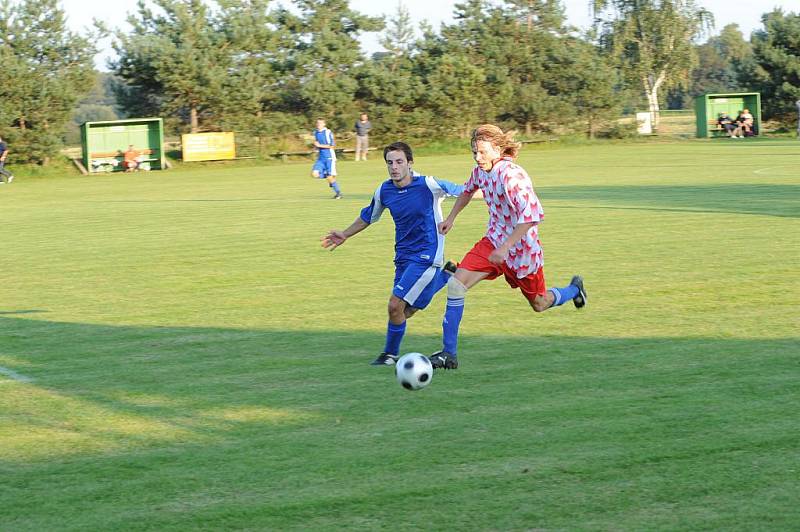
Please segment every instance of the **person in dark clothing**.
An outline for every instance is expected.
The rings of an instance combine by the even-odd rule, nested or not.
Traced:
[[[0,136],[0,184],[7,183],[11,183],[14,179],[14,175],[4,168],[7,158],[9,152],[7,143]]]
[[[726,134],[730,137],[734,136],[734,131],[737,130],[737,126],[731,118],[726,112],[719,113],[717,124],[726,131]]]

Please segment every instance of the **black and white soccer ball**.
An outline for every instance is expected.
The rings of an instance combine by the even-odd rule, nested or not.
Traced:
[[[408,353],[398,359],[395,366],[395,371],[398,382],[406,389],[411,391],[423,388],[430,384],[433,374],[433,368],[429,359],[425,356],[419,353]]]

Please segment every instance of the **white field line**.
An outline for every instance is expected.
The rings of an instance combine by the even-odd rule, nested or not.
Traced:
[[[789,168],[795,169],[798,167],[795,165],[777,165],[779,166],[774,166],[763,168],[758,169],[753,171],[754,174],[761,175],[768,171],[774,171],[778,169]]]
[[[771,170],[772,170],[776,167],[768,167],[766,168],[760,168],[762,169],[753,170],[753,173],[756,174],[761,174],[764,172]]]
[[[0,375],[5,376],[13,380],[18,382],[29,383],[33,381],[33,379],[18,373],[10,369],[0,366]],[[3,381],[0,381],[1,385]]]

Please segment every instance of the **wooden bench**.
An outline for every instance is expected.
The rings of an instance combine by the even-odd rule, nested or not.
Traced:
[[[718,123],[717,120],[709,120],[707,125],[709,133],[714,137],[727,136],[728,134],[725,128]],[[758,136],[758,128],[754,125],[752,129],[752,135],[747,136]]]
[[[113,169],[121,165],[124,159],[124,153],[121,149],[116,151],[102,152],[90,152],[89,157],[90,165],[94,168],[101,168],[105,171],[113,171]],[[159,150],[146,149],[142,150],[138,150],[140,154],[139,162],[153,162],[160,161],[160,157],[153,157],[151,156]],[[143,155],[150,155],[151,157],[140,157]]]
[[[287,161],[289,156],[312,156],[317,154],[319,152],[316,150],[311,150],[309,151],[285,152],[279,152],[270,154],[271,157],[280,157],[284,162]],[[355,149],[345,148],[334,148],[335,154],[340,155],[346,153],[355,153]],[[372,147],[366,151],[374,151],[378,150],[378,148]]]
[[[93,152],[89,154],[89,158],[92,159],[99,158],[97,159],[106,158],[124,158],[124,153],[120,150],[110,152]],[[144,150],[138,150],[141,155],[152,155],[159,150],[146,149]],[[152,158],[141,159],[144,161],[156,161],[160,159],[152,156]]]

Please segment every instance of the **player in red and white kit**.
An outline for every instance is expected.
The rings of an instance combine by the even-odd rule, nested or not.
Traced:
[[[466,207],[477,190],[481,190],[488,207],[489,219],[486,235],[467,253],[447,285],[448,296],[443,325],[443,350],[433,354],[430,358],[435,368],[454,369],[458,367],[457,352],[458,330],[463,313],[465,296],[468,289],[484,279],[494,279],[502,275],[511,287],[520,289],[535,312],[542,312],[571,300],[578,309],[586,305],[587,299],[582,277],[575,275],[567,287],[547,289],[544,277],[542,247],[538,237],[538,224],[544,219],[544,213],[529,176],[523,168],[513,162],[521,145],[513,141],[513,134],[507,134],[494,125],[482,125],[473,131],[471,145],[476,166],[447,218],[439,224],[440,233],[448,234],[458,214]]]

